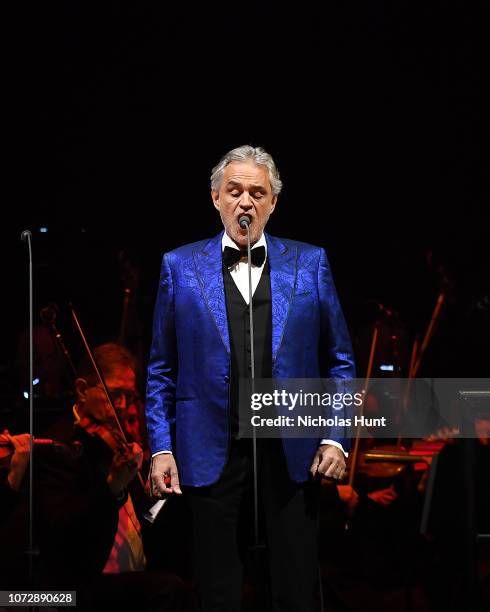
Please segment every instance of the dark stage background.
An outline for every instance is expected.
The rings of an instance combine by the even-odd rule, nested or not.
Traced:
[[[142,1],[135,2],[53,2],[20,7],[13,25],[11,88],[13,140],[5,167],[13,187],[4,206],[2,241],[4,326],[2,333],[0,388],[3,407],[18,398],[19,338],[27,323],[27,264],[20,231],[29,227],[34,234],[36,309],[52,301],[61,307],[60,324],[71,341],[66,305],[71,300],[78,308],[92,344],[116,338],[119,325],[123,286],[117,255],[122,249],[141,272],[137,300],[144,354],[148,347],[152,313],[162,252],[184,243],[214,235],[222,227],[209,197],[209,171],[223,153],[243,143],[264,146],[277,161],[285,186],[268,228],[271,233],[324,246],[330,258],[341,299],[360,355],[379,301],[397,312],[407,340],[426,329],[444,275],[450,280],[451,294],[421,373],[434,376],[489,376],[489,305],[487,108],[482,93],[489,74],[486,53],[487,24],[482,2],[368,1],[287,4],[274,2],[172,4]]]

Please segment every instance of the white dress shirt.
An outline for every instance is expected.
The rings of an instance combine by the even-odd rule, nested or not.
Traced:
[[[248,268],[248,261],[239,261],[228,269],[236,285],[247,304],[249,303]],[[261,275],[264,268],[267,257],[267,244],[263,233],[259,240],[253,245],[252,249],[261,246],[265,246],[265,258],[263,263],[260,267],[252,265],[251,273],[252,281],[252,295],[253,295],[260,281]],[[239,250],[239,248],[225,231],[222,238],[222,252],[226,246]],[[333,440],[327,439],[322,439],[320,444],[327,444],[335,446],[341,449],[347,458],[348,454],[344,449],[341,444]],[[172,451],[160,451],[153,454],[153,457],[159,454],[169,453]]]
[[[246,303],[249,303],[248,269],[248,263],[246,260],[242,261],[241,260],[229,268],[230,273],[235,283]],[[263,246],[265,249],[265,258],[263,263],[260,267],[252,265],[251,271],[252,283],[252,295],[254,294],[260,280],[267,256],[267,245],[264,234],[262,234],[261,238],[255,243],[252,249]],[[222,252],[226,246],[239,250],[237,246],[229,236],[224,232],[222,240]]]

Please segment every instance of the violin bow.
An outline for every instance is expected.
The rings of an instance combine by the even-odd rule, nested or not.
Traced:
[[[69,305],[73,320],[82,340],[86,352],[93,367],[97,377],[102,386],[106,399],[112,411],[112,415],[114,418],[120,433],[125,443],[129,446],[129,443],[114,405],[111,398],[104,378],[97,364],[92,351],[88,343],[74,308],[72,304]],[[139,469],[138,470],[138,479],[145,492],[145,485]]]

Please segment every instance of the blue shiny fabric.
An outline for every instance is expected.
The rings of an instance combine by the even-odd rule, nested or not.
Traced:
[[[230,346],[222,270],[221,233],[214,238],[186,245],[164,255],[154,315],[152,344],[148,369],[146,404],[147,424],[151,451],[171,450],[175,453],[181,485],[206,486],[217,481],[227,460],[229,440],[229,406]],[[349,379],[356,376],[350,339],[324,249],[304,243],[284,239],[265,234],[270,267],[272,302],[272,349],[274,378],[314,378],[319,377]],[[290,477],[297,482],[305,482],[320,439],[284,439],[283,443]],[[338,441],[348,450],[349,444],[342,429],[330,429],[323,437]]]

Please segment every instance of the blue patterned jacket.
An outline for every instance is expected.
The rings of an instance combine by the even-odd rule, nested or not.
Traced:
[[[175,453],[181,485],[206,486],[217,481],[227,460],[229,441],[229,399],[230,347],[222,268],[221,243],[223,232],[213,238],[182,246],[164,255],[154,315],[153,334],[148,370],[146,405],[147,424],[151,451],[171,450]],[[272,299],[272,338],[273,378],[353,378],[355,373],[351,343],[324,249],[300,242],[274,237],[265,233],[269,261]],[[297,482],[305,482],[320,439],[284,439],[283,443],[290,477]],[[345,449],[349,449],[349,440],[345,439],[343,428],[333,428],[324,436],[342,443]]]

